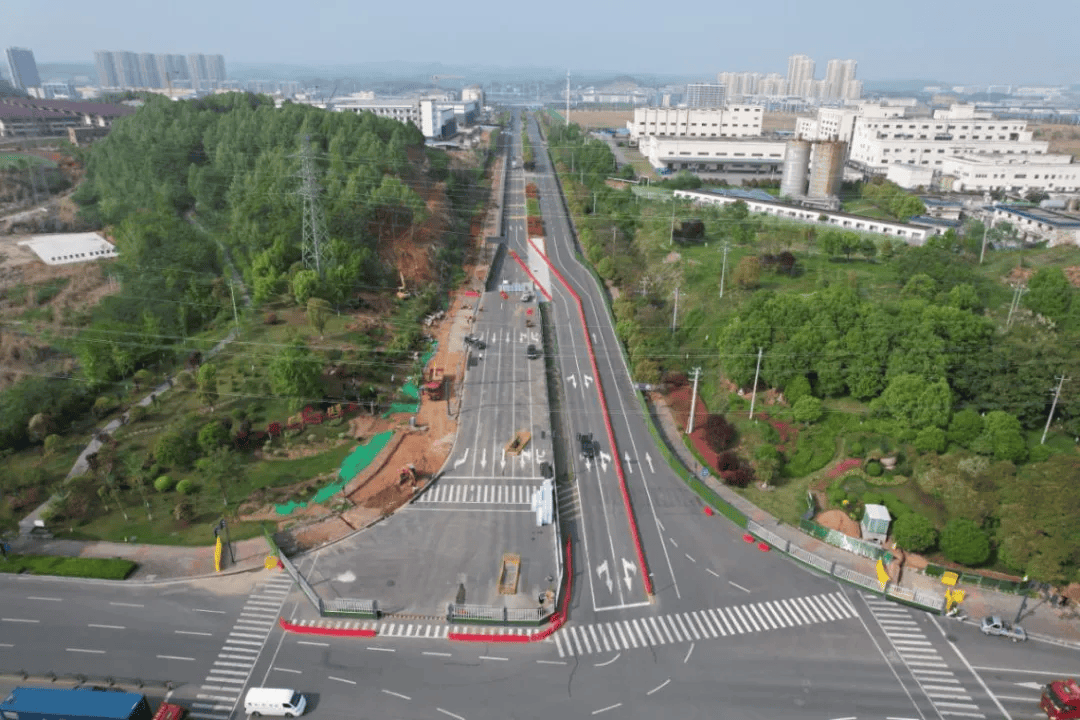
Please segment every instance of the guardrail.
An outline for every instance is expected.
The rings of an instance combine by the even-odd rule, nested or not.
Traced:
[[[871,577],[819,556],[793,544],[786,539],[751,520],[746,525],[748,532],[789,556],[814,569],[836,578],[906,604],[941,614],[945,607],[945,600],[943,596],[924,590],[904,587],[893,583],[882,584],[876,577]]]
[[[498,624],[520,624],[539,625],[547,618],[550,612],[545,612],[545,608],[514,608],[461,604],[449,603],[447,609],[447,622],[452,623]]]
[[[376,619],[381,615],[377,605],[377,601],[373,600],[342,598],[333,598],[322,601],[322,616],[341,616],[362,617],[370,619]]]
[[[158,689],[171,690],[177,686],[173,681],[149,680],[134,678],[111,676],[88,676],[84,674],[59,674],[51,671],[41,672],[33,672],[22,669],[17,670],[5,669],[0,669],[0,677],[6,677],[15,678],[22,682],[70,684],[76,687],[84,685],[110,687],[130,687],[138,689],[151,690]]]

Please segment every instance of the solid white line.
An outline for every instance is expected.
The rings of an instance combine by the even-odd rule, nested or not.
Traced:
[[[175,656],[163,655],[157,655],[158,659],[174,660],[185,661],[194,661],[194,658],[190,657]]]
[[[329,679],[349,684],[354,685],[358,683],[353,680],[335,677],[336,676],[328,676],[328,680]]]
[[[32,619],[10,618],[4,617],[0,619],[0,621],[6,622],[23,623],[40,623],[40,620],[36,619]]]
[[[427,651],[423,651],[422,654],[429,656],[448,657],[452,657],[452,653],[437,652]]]
[[[6,648],[14,647],[14,644],[8,643],[0,643],[0,647],[8,647]]]
[[[71,648],[65,648],[69,652],[75,652],[95,654],[105,654],[107,651],[103,650],[85,649]]]
[[[213,665],[217,666],[230,667],[235,667],[250,668],[254,663],[242,663],[234,662],[218,661],[214,661]]]
[[[508,658],[503,657],[487,656],[479,656],[479,659],[483,660],[504,661],[508,661]]]
[[[707,568],[706,571],[713,575],[713,576],[718,578],[720,577],[718,573],[717,573],[711,569]]]
[[[457,720],[465,720],[465,718],[438,707],[435,708],[439,712]]]
[[[1076,669],[1074,668],[1067,671],[1040,671],[1021,669],[980,666],[971,666],[972,669],[993,672],[1010,672],[1032,674],[1062,677],[1070,676],[1076,674]]]
[[[28,596],[27,599],[32,600],[41,601],[45,601],[62,602],[62,598],[49,597],[35,596]]]
[[[593,711],[590,715],[596,715],[622,706],[622,703],[618,703],[613,705]]]
[[[212,636],[214,633],[206,632],[193,631],[175,630],[176,634],[192,635],[197,636]],[[100,627],[108,627],[106,626],[97,626]]]
[[[308,641],[298,640],[297,644],[316,646],[328,647],[329,643],[322,642]]]
[[[647,696],[650,696],[661,689],[666,686],[672,681],[669,677],[668,679],[658,686],[647,692]]]
[[[695,645],[694,643],[691,643],[689,650],[683,661],[685,665],[687,663],[694,649]]]
[[[752,592],[748,589],[734,582],[730,581],[729,580],[729,584],[738,589],[741,590],[746,593]]]
[[[878,641],[874,636],[862,615],[856,612],[855,616],[863,627],[868,636],[903,690],[912,704],[918,714],[921,720],[926,720],[925,716],[922,712],[908,688],[901,679],[899,674]],[[918,686],[919,682],[916,677],[915,681]],[[839,580],[836,585],[840,587]]]
[[[391,648],[371,647],[370,646],[366,648],[367,650],[387,652],[396,652],[396,649]]]
[[[125,626],[112,625],[98,624],[88,624],[88,627],[103,629],[111,629],[122,630],[126,629]]]
[[[109,604],[113,606],[126,607],[141,608],[146,606],[142,604],[127,603],[119,602],[110,602]]]
[[[225,614],[227,611],[219,610],[207,609],[197,608],[193,608],[193,612],[199,612],[217,614]]]
[[[297,674],[302,674],[301,670],[290,669],[278,667],[272,668],[277,671],[290,673]]]
[[[694,558],[687,553],[684,553],[688,559],[695,563],[697,562]]]
[[[604,667],[613,663],[618,660],[621,656],[621,652],[617,654],[611,660],[601,663],[594,664],[594,667]]]
[[[406,700],[410,700],[413,699],[409,696],[399,693],[385,689],[381,689],[381,692],[393,696]]]
[[[537,660],[536,662],[539,664],[558,665],[564,665],[568,664],[564,661]]]

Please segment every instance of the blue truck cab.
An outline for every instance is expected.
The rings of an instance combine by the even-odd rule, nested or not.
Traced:
[[[144,695],[91,687],[59,688],[16,687],[0,704],[0,720],[152,720],[153,714]]]

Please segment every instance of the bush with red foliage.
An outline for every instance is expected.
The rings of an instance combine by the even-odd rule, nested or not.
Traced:
[[[743,488],[748,486],[754,481],[754,476],[752,468],[744,466],[724,476],[725,483],[731,486]]]
[[[727,451],[719,454],[717,458],[717,465],[715,469],[723,476],[726,473],[731,473],[736,471],[740,467],[740,462],[734,451]]]
[[[703,427],[705,440],[712,449],[717,452],[721,452],[729,447],[735,436],[735,428],[724,419],[723,415],[717,414],[709,414]]]
[[[663,377],[663,383],[672,388],[678,388],[686,386],[689,384],[688,378],[685,374],[677,372],[666,372]]]
[[[268,425],[267,432],[271,437],[275,437],[281,435],[283,428],[281,423],[277,422],[273,422]]]
[[[535,199],[538,198],[538,186],[534,183],[528,183],[526,186],[526,197]]]

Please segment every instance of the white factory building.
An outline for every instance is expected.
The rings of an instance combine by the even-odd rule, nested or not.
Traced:
[[[633,120],[626,123],[632,143],[646,136],[690,138],[714,138],[757,137],[762,135],[763,107],[754,105],[734,105],[722,108],[673,108],[665,107],[635,108]]]
[[[650,135],[638,139],[639,150],[655,168],[664,168],[675,171],[684,170],[710,172],[777,173],[782,168],[785,152],[785,142],[781,140],[768,140],[752,138],[721,138],[665,137]]]
[[[354,98],[333,101],[331,109],[341,112],[370,112],[380,116],[414,124],[427,139],[441,140],[454,136],[458,131],[458,126],[473,122],[480,109],[478,101],[474,99],[457,101],[453,100],[446,101],[432,98]]]

